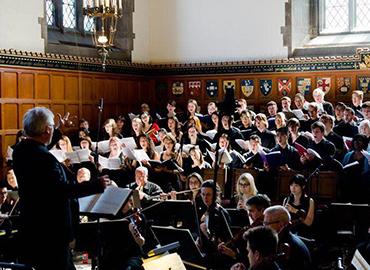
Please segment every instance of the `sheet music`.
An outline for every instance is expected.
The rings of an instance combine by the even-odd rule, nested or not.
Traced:
[[[138,118],[140,116],[132,113],[128,113],[128,115],[131,121],[132,120],[135,118]]]
[[[135,149],[137,146],[135,139],[132,137],[128,137],[120,139],[120,142],[126,147],[130,149]]]
[[[199,146],[198,145],[188,144],[184,144],[182,148],[183,152],[189,155],[190,149],[195,148],[199,150]]]
[[[89,159],[90,151],[87,149],[82,149],[72,152],[65,153],[66,158],[70,160],[72,164],[77,164],[83,162],[88,162],[91,160]]]
[[[106,169],[115,170],[120,169],[121,165],[121,160],[118,158],[106,158],[102,156],[99,155],[98,161],[100,165],[101,165],[103,169],[106,168]]]
[[[203,132],[199,133],[203,136],[205,136],[211,139],[212,141],[217,133],[217,130],[212,129],[214,130],[209,130],[204,133]]]
[[[186,270],[186,269],[182,261],[180,256],[176,253],[172,253],[172,254],[165,255],[157,258],[158,259],[149,260],[145,262],[144,262],[143,266],[145,270],[156,270],[161,269],[182,270]]]
[[[300,120],[305,120],[304,114],[302,110],[300,109],[296,109],[292,110],[292,113]]]
[[[249,141],[246,141],[242,139],[235,139],[235,142],[243,149],[247,151],[250,149],[250,145]]]
[[[62,162],[66,160],[66,158],[65,154],[62,150],[56,149],[52,149],[54,150],[49,150],[50,153],[53,154],[56,159],[60,162]]]
[[[134,151],[129,148],[126,147],[122,149],[122,154],[126,157],[127,157],[132,160],[136,160],[136,158],[133,152]]]
[[[142,161],[144,160],[149,161],[150,159],[148,155],[147,154],[144,149],[134,149],[133,152],[134,155],[136,160],[138,161]]]
[[[109,140],[106,140],[98,142],[98,152],[101,153],[108,153],[110,151],[109,144]],[[96,142],[92,142],[92,150],[95,151],[97,143]]]
[[[351,262],[351,263],[355,268],[357,270],[366,270],[370,269],[370,265],[364,258],[358,250],[356,249],[355,253]]]
[[[92,213],[101,214],[116,215],[127,200],[132,191],[127,188],[118,188],[120,187],[108,186],[103,193],[89,196],[85,197],[79,199],[80,208],[80,212],[85,213]]]

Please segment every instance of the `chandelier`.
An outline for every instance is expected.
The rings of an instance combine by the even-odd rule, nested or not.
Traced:
[[[96,19],[94,23],[93,32],[93,41],[98,50],[98,53],[101,58],[103,71],[105,70],[108,53],[114,45],[114,39],[117,28],[117,24],[118,18],[122,17],[122,0],[88,0],[83,2],[83,14]]]

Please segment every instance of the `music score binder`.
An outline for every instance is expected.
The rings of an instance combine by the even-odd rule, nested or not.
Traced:
[[[108,186],[103,193],[88,196],[80,198],[79,197],[80,213],[85,214],[108,215],[112,215],[116,216],[122,207],[128,200],[132,194],[132,190],[127,188],[121,188],[112,186]]]

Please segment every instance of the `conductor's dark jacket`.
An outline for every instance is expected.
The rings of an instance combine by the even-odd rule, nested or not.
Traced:
[[[46,146],[41,143],[31,139],[25,139],[16,145],[13,153],[14,171],[18,181],[20,201],[20,214],[21,224],[19,229],[21,241],[21,247],[26,254],[25,260],[36,264],[53,258],[47,257],[48,256],[54,257],[56,263],[64,264],[65,257],[69,257],[64,252],[68,248],[68,244],[74,237],[73,233],[71,212],[70,199],[84,196],[96,193],[103,192],[102,186],[96,182],[85,182],[81,184],[68,183],[66,177],[63,167],[57,160],[48,150]]]

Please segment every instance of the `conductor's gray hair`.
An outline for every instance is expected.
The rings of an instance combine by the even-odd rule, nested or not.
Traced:
[[[42,135],[45,131],[46,127],[54,125],[54,116],[52,112],[48,109],[44,107],[37,107],[31,109],[27,111],[23,118],[23,127],[25,135],[31,137],[36,137]]]

